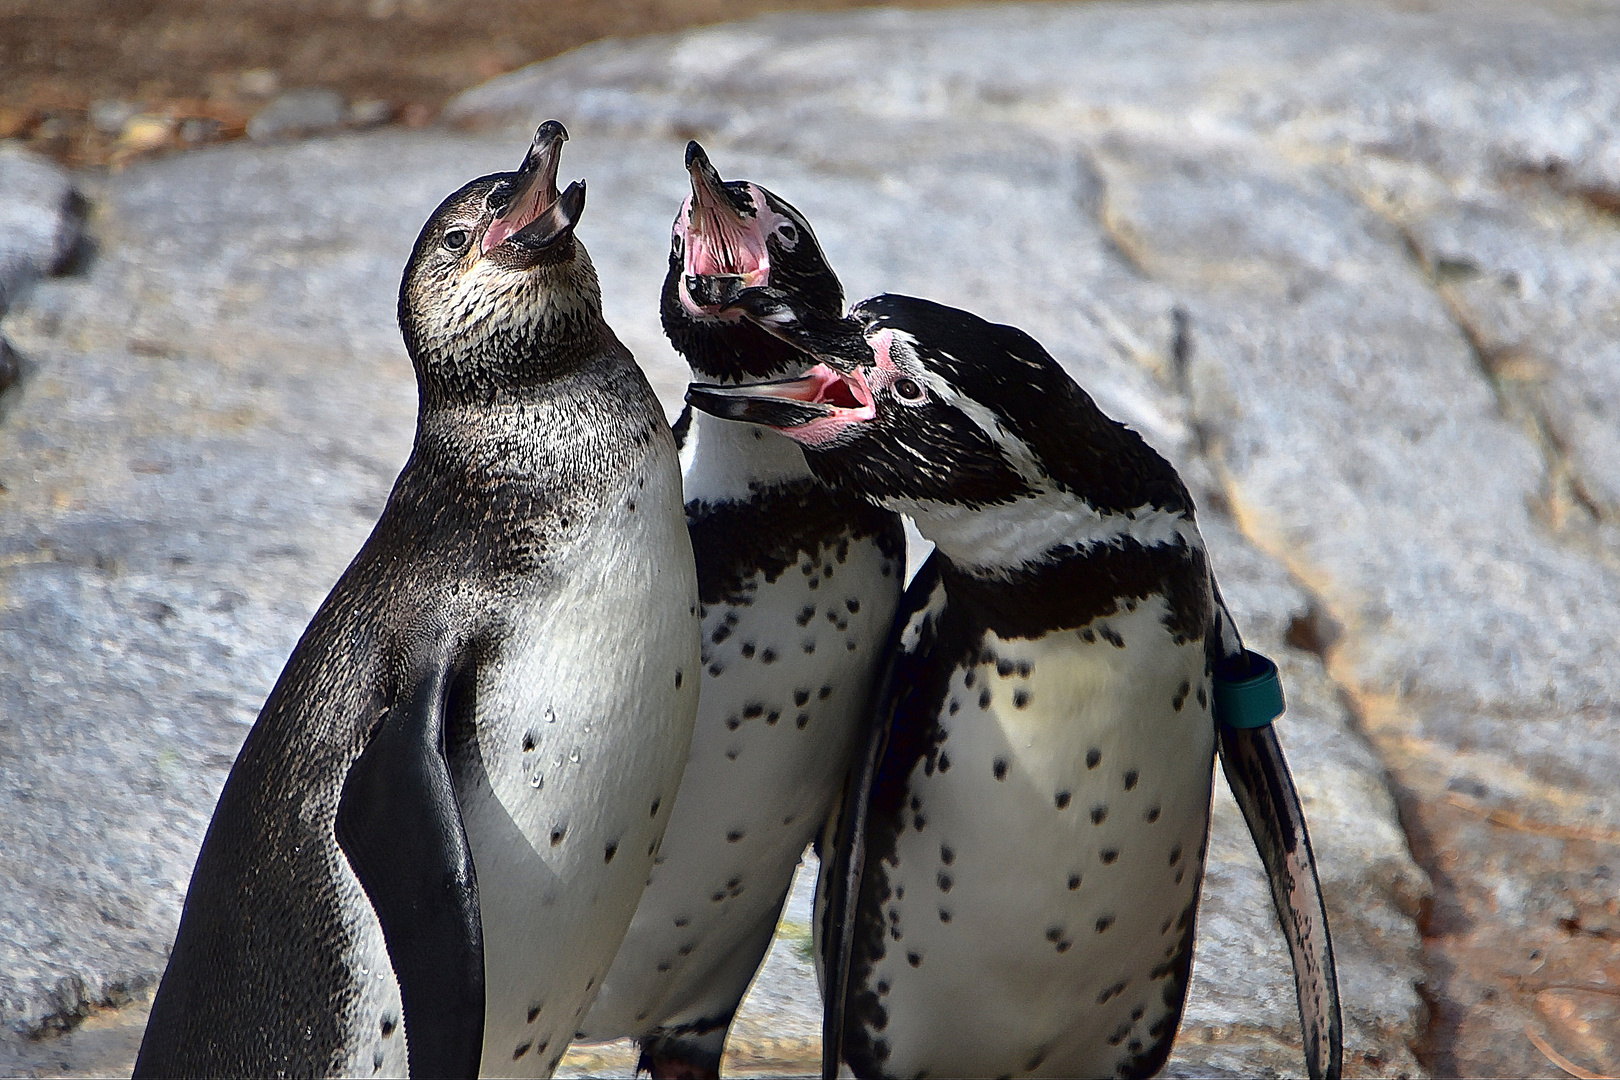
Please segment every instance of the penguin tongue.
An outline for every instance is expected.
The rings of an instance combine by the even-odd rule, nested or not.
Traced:
[[[481,253],[485,253],[528,227],[557,204],[559,196],[556,182],[562,144],[568,137],[563,124],[549,119],[539,127],[519,169],[507,183],[506,190],[496,189],[503,201],[481,242]]]

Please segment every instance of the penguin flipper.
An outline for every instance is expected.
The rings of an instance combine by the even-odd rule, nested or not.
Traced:
[[[1240,729],[1217,721],[1217,744],[1224,774],[1243,815],[1267,873],[1276,912],[1291,952],[1308,1075],[1313,1080],[1338,1080],[1342,1070],[1342,1023],[1331,937],[1304,814],[1282,749],[1272,724]],[[1215,646],[1229,663],[1240,657],[1247,668],[1247,655],[1217,588],[1215,595],[1217,614]]]
[[[378,916],[402,998],[410,1074],[415,1077],[476,1077],[480,1068],[484,1026],[484,963],[481,921],[474,864],[450,774],[445,747],[446,713],[455,672],[443,649],[406,666],[414,675],[401,683],[390,707],[385,709],[345,781],[336,816],[336,836]]]
[[[831,892],[822,909],[822,951],[825,970],[822,1080],[836,1080],[841,1058],[858,903],[865,866],[867,817],[872,793],[887,744],[898,698],[908,685],[904,670],[910,657],[925,652],[935,636],[929,604],[940,584],[941,559],[936,553],[919,570],[898,606],[885,651],[885,658],[870,699],[868,729],[846,783],[842,805],[835,820],[836,831],[821,855],[829,868],[821,878]]]

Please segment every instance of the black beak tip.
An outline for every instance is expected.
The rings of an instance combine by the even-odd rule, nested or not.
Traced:
[[[561,122],[554,119],[548,119],[539,126],[533,140],[533,144],[538,147],[567,141],[569,137],[567,130]]]
[[[560,209],[570,222],[577,223],[585,206],[586,198],[586,180],[580,179],[571,183],[559,197]]]
[[[702,168],[707,169],[711,167],[705,151],[696,140],[690,140],[686,148],[684,161],[686,169]]]

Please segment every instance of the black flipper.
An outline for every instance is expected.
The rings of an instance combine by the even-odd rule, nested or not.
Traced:
[[[868,710],[869,726],[858,757],[852,764],[833,836],[820,853],[826,865],[821,880],[831,892],[822,908],[821,941],[824,973],[823,1080],[836,1080],[842,1053],[852,953],[856,926],[854,915],[865,866],[867,818],[872,791],[889,736],[898,691],[904,689],[907,681],[896,673],[910,656],[927,650],[935,635],[932,619],[922,614],[940,582],[941,559],[936,553],[920,568],[899,605],[885,649],[885,662],[874,685]]]
[[[476,1077],[480,1068],[484,1025],[484,955],[475,870],[447,762],[445,744],[447,702],[455,672],[443,651],[413,666],[346,778],[336,817],[336,837],[380,919],[389,957],[401,988],[412,1077]]]
[[[1342,1022],[1331,938],[1304,815],[1281,747],[1272,725],[1241,729],[1217,722],[1218,747],[1223,770],[1267,872],[1276,912],[1291,952],[1308,1075],[1314,1080],[1338,1080],[1342,1070]],[[1248,656],[1217,590],[1217,673],[1240,676],[1248,674]]]

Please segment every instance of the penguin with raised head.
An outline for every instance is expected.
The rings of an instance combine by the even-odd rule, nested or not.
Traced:
[[[640,1067],[656,1076],[716,1076],[731,1020],[768,948],[799,858],[838,800],[845,772],[870,723],[869,697],[900,594],[905,567],[903,530],[897,515],[816,481],[795,441],[757,427],[688,411],[678,423],[687,518],[696,554],[703,626],[703,674],[697,728],[662,850],[630,930],[582,1032],[590,1040],[632,1035],[641,1045]],[[774,193],[752,182],[723,180],[695,141],[685,156],[692,192],[677,214],[661,306],[664,330],[700,380],[737,384],[801,374],[812,360],[722,304],[743,288],[769,286],[827,321],[842,318],[843,292],[803,214]]]
[[[1151,1076],[1169,1056],[1189,982],[1217,738],[1265,862],[1293,953],[1311,1075],[1339,1072],[1340,1028],[1330,942],[1299,804],[1274,737],[1216,724],[1214,692],[1255,674],[1216,589],[1189,494],[1172,467],[1134,432],[1112,419],[1025,333],[926,300],[884,295],[858,304],[841,324],[798,310],[790,298],[755,289],[733,297],[755,322],[825,360],[798,379],[748,387],[692,386],[688,401],[713,415],[761,423],[798,440],[822,480],[909,516],[936,548],[905,597],[884,695],[888,724],[863,759],[867,774],[824,883],[838,932],[827,936],[829,1053],[823,1073],[833,1075],[839,1050],[858,1076],[974,1075]]]
[[[697,698],[697,593],[673,439],[646,379],[603,319],[595,271],[576,233],[585,186],[555,186],[564,128],[553,121],[540,127],[519,171],[478,178],[445,199],[424,226],[402,277],[398,316],[420,388],[414,448],[371,535],[306,629],[238,756],[205,838],[136,1067],[136,1076],[314,1075],[549,1076],[594,997],[642,892],[684,765]]]

